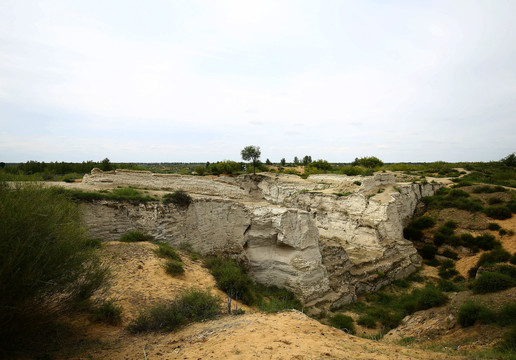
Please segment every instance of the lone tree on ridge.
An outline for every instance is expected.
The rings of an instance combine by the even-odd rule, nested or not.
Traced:
[[[253,173],[255,176],[256,164],[258,159],[260,158],[261,154],[260,147],[256,146],[246,146],[241,152],[242,159],[246,161],[252,160],[253,164]]]

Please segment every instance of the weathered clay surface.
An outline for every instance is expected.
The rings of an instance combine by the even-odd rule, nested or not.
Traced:
[[[402,229],[415,211],[418,200],[423,196],[432,195],[441,186],[437,184],[396,184],[393,174],[379,174],[369,177],[350,177],[342,175],[312,175],[305,180],[293,175],[266,174],[215,179],[194,176],[158,175],[148,172],[116,171],[107,173],[95,170],[82,181],[93,186],[110,184],[117,186],[126,185],[171,190],[183,189],[191,194],[194,200],[186,210],[157,202],[138,205],[109,201],[82,204],[84,218],[93,236],[106,240],[116,240],[123,233],[133,229],[143,230],[176,246],[186,241],[195,250],[203,254],[226,254],[247,263],[251,275],[257,280],[267,284],[287,287],[296,293],[307,306],[324,307],[349,303],[361,292],[373,291],[395,279],[403,278],[416,270],[421,260],[411,242],[403,239]]]

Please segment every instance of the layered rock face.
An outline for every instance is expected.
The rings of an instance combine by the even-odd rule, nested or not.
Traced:
[[[421,260],[411,242],[403,240],[402,229],[414,212],[419,199],[423,196],[434,195],[440,184],[396,184],[392,174],[379,174],[369,177],[352,177],[336,175],[313,175],[304,180],[295,175],[273,174],[214,179],[203,177],[153,174],[149,172],[122,171],[106,172],[96,170],[83,178],[83,183],[95,186],[136,186],[169,191],[181,189],[189,192],[194,200],[187,210],[158,202],[135,205],[123,202],[103,201],[81,204],[83,217],[92,235],[104,240],[117,240],[121,234],[134,229],[145,231],[176,246],[188,242],[195,251],[205,254],[223,254],[239,259],[247,264],[251,276],[261,283],[289,288],[308,306],[325,307],[352,302],[360,292],[373,291],[395,279],[403,278],[416,270]]]

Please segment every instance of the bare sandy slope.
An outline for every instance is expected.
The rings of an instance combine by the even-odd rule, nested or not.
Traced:
[[[265,314],[246,307],[245,315],[222,315],[216,319],[190,325],[175,333],[152,333],[137,335],[130,334],[124,327],[145,307],[161,301],[173,299],[180,291],[193,287],[207,289],[221,295],[221,306],[225,297],[216,287],[212,277],[199,261],[191,261],[186,254],[182,254],[186,272],[183,276],[175,278],[165,273],[162,264],[164,260],[157,257],[153,250],[158,246],[148,243],[127,243],[112,242],[104,244],[103,251],[113,263],[114,281],[106,295],[124,308],[122,326],[113,326],[91,323],[84,318],[75,320],[80,321],[85,331],[84,339],[80,342],[88,345],[74,351],[57,356],[63,359],[105,359],[109,360],[150,359],[375,359],[448,359],[447,355],[378,342],[349,335],[342,331],[322,324],[300,312],[294,310],[277,314]]]

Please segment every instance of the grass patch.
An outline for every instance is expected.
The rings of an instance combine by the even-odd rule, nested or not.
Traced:
[[[116,304],[112,300],[108,300],[103,302],[98,306],[91,309],[92,313],[90,317],[90,321],[106,323],[112,325],[117,325],[121,323],[121,315],[123,310],[121,306]]]
[[[182,293],[178,298],[167,304],[158,304],[143,312],[129,325],[128,330],[133,333],[137,333],[153,331],[173,331],[189,323],[213,318],[220,313],[220,299],[216,296],[211,295],[208,291],[204,291],[192,289]]]
[[[117,188],[110,190],[103,190],[96,192],[88,192],[79,190],[59,188],[58,192],[65,194],[75,201],[83,201],[87,202],[97,200],[127,201],[133,203],[144,203],[154,201],[158,200],[135,189],[131,188]]]
[[[154,241],[154,236],[150,235],[138,230],[134,230],[126,233],[121,236],[119,241],[124,242],[135,242]]]
[[[162,258],[166,258],[180,262],[182,261],[180,257],[176,251],[169,243],[161,242],[159,243],[158,244],[158,249],[155,250],[155,252],[158,256]]]

